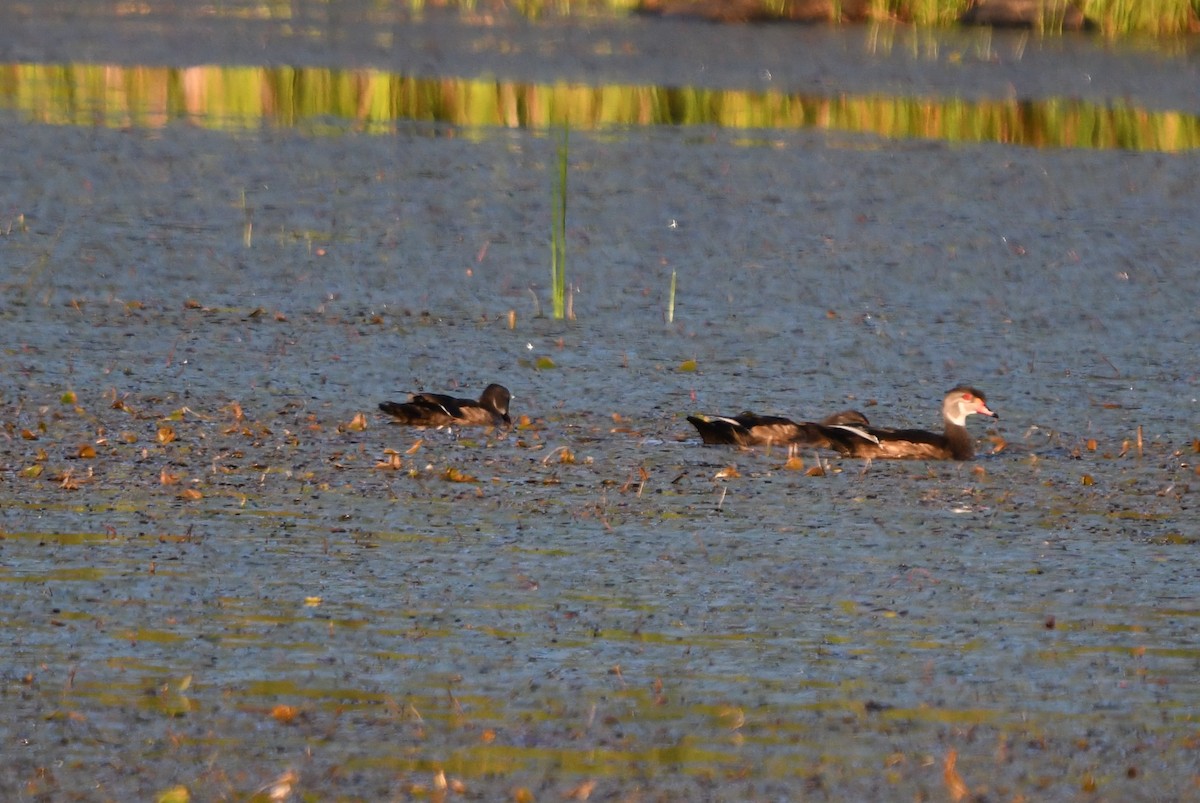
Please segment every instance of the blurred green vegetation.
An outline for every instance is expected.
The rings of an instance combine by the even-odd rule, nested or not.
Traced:
[[[297,127],[316,134],[338,134],[353,130],[382,135],[416,123],[451,126],[477,137],[492,128],[522,128],[548,132],[555,125],[586,131],[643,126],[711,126],[750,130],[813,128],[894,138],[920,138],[954,142],[993,142],[1034,147],[1071,147],[1176,152],[1200,147],[1200,117],[1182,112],[1149,110],[1124,103],[1102,105],[1068,98],[979,100],[892,96],[881,94],[831,96],[750,91],[622,85],[527,84],[484,78],[417,78],[377,71],[318,68],[201,66],[185,68],[130,67],[86,64],[12,64],[0,66],[0,107],[14,110],[33,121],[49,124],[154,128],[181,122],[215,130],[244,131],[268,127]]]

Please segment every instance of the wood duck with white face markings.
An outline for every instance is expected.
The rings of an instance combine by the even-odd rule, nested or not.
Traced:
[[[833,444],[833,448],[847,456],[878,459],[968,460],[974,456],[974,443],[965,426],[967,417],[976,413],[998,419],[999,415],[989,409],[983,393],[969,386],[959,386],[947,392],[942,405],[943,433],[912,429],[865,428],[874,439],[856,438]]]
[[[873,437],[867,431],[868,420],[861,412],[848,410],[830,416],[819,422],[796,422],[783,417],[758,415],[749,411],[730,417],[697,415],[687,417],[707,444],[734,445],[744,446],[797,444],[833,448],[853,437],[870,442]]]
[[[508,389],[498,384],[489,384],[478,400],[455,398],[444,394],[424,393],[412,394],[408,402],[384,402],[379,404],[380,410],[394,417],[394,423],[406,425],[428,427],[465,426],[510,426],[509,406],[511,395]]]

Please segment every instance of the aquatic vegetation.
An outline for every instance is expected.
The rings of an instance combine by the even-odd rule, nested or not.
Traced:
[[[568,140],[569,136],[569,125],[564,123],[558,130],[558,134],[555,151],[556,156],[555,163],[551,231],[551,292],[553,316],[555,319],[574,318],[566,279],[566,229],[568,192],[569,154]]]

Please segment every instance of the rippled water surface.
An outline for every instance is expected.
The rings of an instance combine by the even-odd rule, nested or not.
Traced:
[[[568,268],[576,320],[549,320],[549,238],[556,142],[539,129],[470,129],[411,120],[388,135],[275,128],[229,133],[179,123],[147,128],[39,124],[11,110],[0,127],[2,260],[0,591],[5,799],[151,799],[172,790],[203,800],[274,794],[302,799],[960,799],[1184,799],[1197,793],[1197,463],[1200,160],[1195,153],[1021,148],[817,130],[653,127],[573,132],[569,142]],[[972,463],[887,463],[701,446],[683,416],[746,409],[804,417],[855,406],[880,425],[935,426],[941,393],[960,381],[981,387],[1001,420],[969,422],[982,454]],[[196,45],[179,17],[25,16],[0,59],[111,61],[121,45],[150,64],[166,40],[186,59]],[[420,432],[387,425],[375,404],[421,388],[475,394],[491,380],[511,387],[519,425],[510,432]],[[538,24],[438,18],[426,23],[423,54],[439,69],[481,37],[537,39]],[[845,44],[869,32],[792,33],[827,45],[797,67],[870,83],[881,65]],[[731,29],[711,85],[749,82],[784,32]],[[1142,65],[1103,91],[1138,87],[1143,106],[1200,112],[1147,58],[1118,50],[1111,58]],[[315,35],[302,42],[265,36],[257,60],[356,64],[353,44]],[[1005,69],[1031,87],[1105,58],[1046,49]],[[520,78],[587,74],[597,50],[556,50]],[[912,61],[902,83],[953,91],[946,63]],[[236,51],[267,23],[233,19],[220,42]],[[631,40],[655,40],[654,21],[621,21]],[[689,60],[659,50],[646,57],[665,74]],[[553,39],[607,29],[555,23]],[[1185,52],[1163,73],[1195,71]],[[707,42],[717,28],[674,27]],[[81,45],[84,22],[102,32]]]

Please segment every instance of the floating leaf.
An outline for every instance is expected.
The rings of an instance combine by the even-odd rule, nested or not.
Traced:
[[[344,427],[346,431],[361,432],[367,429],[367,418],[361,411],[355,415],[351,421],[347,423]]]
[[[271,715],[275,720],[283,724],[289,724],[293,722],[301,711],[295,706],[280,704],[271,709]]]
[[[944,763],[944,779],[950,799],[957,803],[969,794],[969,790],[966,784],[956,769],[957,752],[954,748],[947,753]]]
[[[43,472],[43,465],[39,464],[35,464],[24,468],[20,471],[20,476],[29,479],[37,479]]]
[[[547,370],[556,368],[555,362],[549,357],[544,356],[538,358],[535,363],[535,367],[539,370]]]
[[[588,800],[597,783],[596,779],[591,779],[582,782],[564,794],[564,799],[571,800]]]
[[[398,452],[391,449],[385,449],[385,458],[375,464],[375,468],[380,469],[398,470],[402,468],[402,461]]]
[[[156,803],[189,803],[190,799],[190,793],[186,786],[178,785],[160,793],[156,799]]]
[[[77,398],[75,392],[71,391],[66,391],[61,397],[61,402],[65,405],[72,405],[76,404]]]
[[[37,440],[39,436],[28,429],[21,429],[21,437],[26,440]]]
[[[547,464],[557,458],[558,462],[564,464],[573,464],[577,461],[574,453],[568,447],[564,446],[553,451],[542,460],[543,465]]]
[[[160,472],[160,485],[172,485],[177,484],[180,480],[182,475],[170,473],[164,465]]]
[[[806,471],[806,476],[815,477],[820,477],[826,475],[825,469],[820,465],[815,465]]]
[[[172,426],[164,425],[159,427],[156,434],[157,441],[161,444],[165,444],[173,442],[176,438],[176,433]]]
[[[319,596],[309,596],[305,598],[304,603],[306,607],[319,607],[322,603],[323,599]]]
[[[1097,441],[1093,438],[1088,440],[1086,444],[1086,448],[1090,451],[1096,451],[1098,447]]]
[[[476,478],[456,468],[448,467],[443,474],[443,478],[449,481],[454,482],[470,483],[479,482]]]
[[[86,444],[81,446],[80,446],[77,452],[77,456],[82,459],[94,459],[97,454],[96,450],[91,444]]]
[[[694,359],[684,360],[678,367],[678,370],[682,372],[694,372],[698,370],[697,361]]]
[[[203,498],[203,493],[196,489],[192,488],[181,491],[177,498],[187,501],[197,501]]]
[[[793,455],[788,458],[784,466],[785,470],[798,471],[804,469],[804,461],[798,456]]]
[[[741,476],[736,466],[730,465],[718,470],[714,476],[717,479],[724,479],[737,478]]]
[[[1094,478],[1088,474],[1084,474],[1081,478],[1082,485],[1086,486],[1090,486],[1094,485]]]

